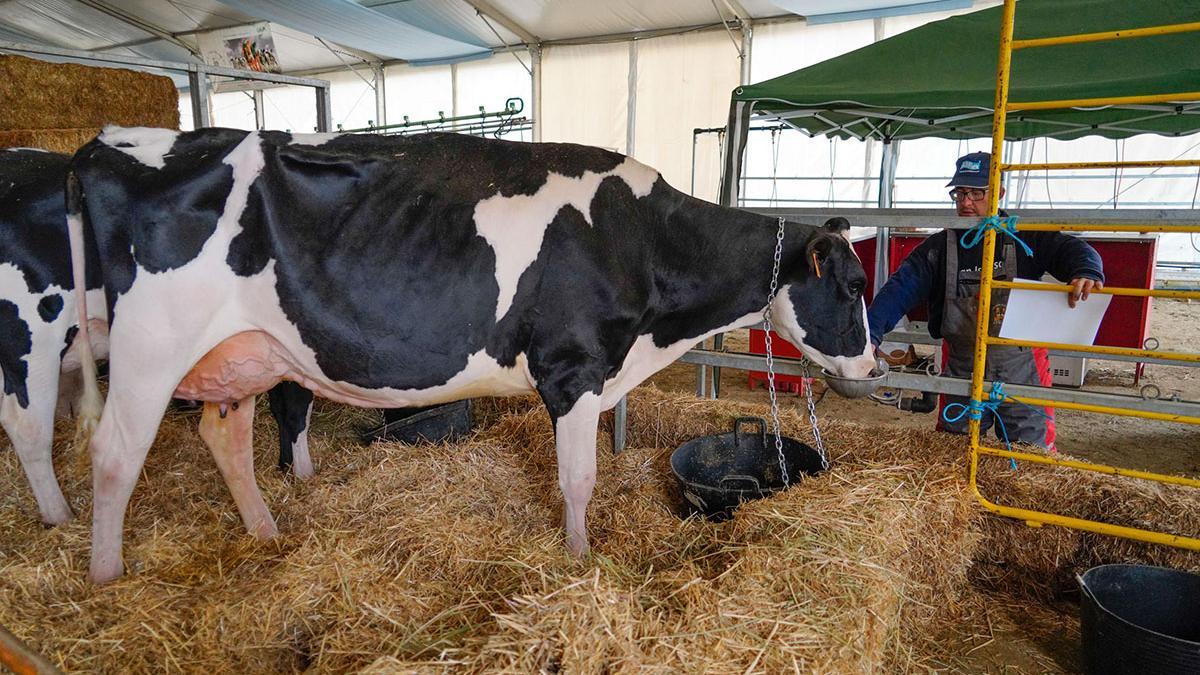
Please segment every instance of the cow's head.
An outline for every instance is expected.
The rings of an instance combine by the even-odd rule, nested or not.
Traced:
[[[845,235],[850,225],[843,217],[830,219],[810,236],[798,253],[789,256],[787,268],[780,271],[780,289],[771,307],[771,317],[775,328],[783,337],[796,346],[811,360],[835,375],[853,378],[865,378],[876,365],[869,339],[863,294],[867,281],[863,267]]]

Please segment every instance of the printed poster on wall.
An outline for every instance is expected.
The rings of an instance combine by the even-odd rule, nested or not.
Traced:
[[[267,73],[282,73],[269,22],[262,22],[253,25],[223,29],[201,34],[198,38],[200,51],[206,64]]]

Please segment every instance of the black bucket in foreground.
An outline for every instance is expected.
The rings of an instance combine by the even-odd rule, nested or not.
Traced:
[[[1077,578],[1081,589],[1082,670],[1088,675],[1131,674],[1179,675],[1200,673],[1200,575],[1166,568],[1136,565],[1113,564],[1094,567]]]
[[[728,518],[736,507],[744,501],[762,498],[785,488],[773,435],[767,433],[767,423],[761,418],[743,417],[735,419],[732,432],[695,438],[682,445],[673,452],[670,461],[672,470],[678,480],[691,512],[699,512],[718,520]],[[815,475],[823,470],[820,456],[815,449],[797,440],[781,436],[789,480],[793,484],[806,475]]]
[[[469,433],[472,425],[472,402],[468,399],[426,408],[414,408],[385,410],[385,424],[362,433],[360,438],[367,444],[377,440],[390,440],[408,444],[413,444],[421,441],[438,442],[450,440]]]

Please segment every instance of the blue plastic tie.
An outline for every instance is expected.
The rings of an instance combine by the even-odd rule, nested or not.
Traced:
[[[954,423],[959,421],[965,416],[972,420],[982,420],[984,410],[991,412],[995,421],[999,426],[1001,436],[1007,450],[1011,452],[1012,448],[1002,419],[998,413],[999,406],[1006,401],[1007,397],[1003,389],[1003,383],[999,381],[994,381],[988,395],[988,401],[982,401],[971,399],[966,404],[960,403],[950,403],[943,408],[942,417],[946,422]],[[1010,457],[1010,467],[1014,470],[1018,469],[1015,460]],[[952,416],[950,412],[955,407],[963,409]]]
[[[961,242],[964,248],[972,248],[981,241],[986,231],[993,230],[1007,235],[1023,248],[1028,256],[1033,257],[1033,251],[1017,234],[1016,224],[1019,216],[1008,216],[1004,217],[993,215],[981,220],[979,224],[971,228],[963,235]]]

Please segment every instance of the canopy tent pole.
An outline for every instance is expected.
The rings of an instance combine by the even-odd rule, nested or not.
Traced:
[[[375,123],[378,126],[387,126],[385,68],[381,63],[372,64],[372,70],[374,74],[374,83],[375,105],[376,114]]]
[[[895,176],[899,153],[899,141],[892,141],[885,139],[882,144],[883,148],[880,171],[878,198],[878,207],[883,208],[891,208],[893,203]],[[877,231],[876,238],[876,258],[873,288],[876,293],[880,290],[890,274],[889,247],[889,234],[890,230],[882,228]]]
[[[542,64],[542,48],[538,45],[531,45],[529,49],[531,57],[531,67],[532,71],[531,78],[532,116],[532,142],[542,142],[542,75],[543,71]]]

